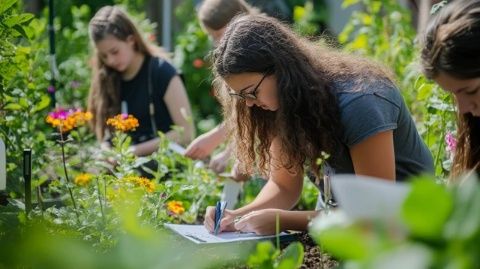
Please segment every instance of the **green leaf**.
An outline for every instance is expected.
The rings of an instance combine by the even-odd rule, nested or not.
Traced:
[[[362,14],[361,19],[362,19],[362,23],[365,25],[371,25],[373,21],[373,17],[371,15],[367,14]]]
[[[357,4],[360,1],[358,0],[344,0],[342,4],[342,8],[345,9],[349,7],[350,6]]]
[[[2,14],[11,7],[18,1],[16,0],[3,0],[1,1],[0,2],[0,15]]]
[[[345,228],[339,227],[333,227],[323,231],[316,237],[319,241],[320,245],[324,247],[324,249],[336,257],[342,259],[363,259],[368,256],[371,244],[368,242],[372,242],[371,241],[362,230],[354,226],[350,226]]]
[[[9,17],[4,20],[4,24],[8,26],[8,27],[12,27],[15,25],[23,24],[24,23],[29,21],[34,18],[34,15],[29,13],[22,13],[24,14],[13,15]]]
[[[373,1],[371,4],[370,9],[371,7],[371,12],[374,14],[378,13],[380,10],[382,6],[382,1]]]
[[[26,32],[24,28],[20,25],[15,25],[11,28],[13,29],[19,34],[25,38],[28,39],[29,37],[29,33]]]
[[[448,192],[444,186],[437,184],[432,180],[426,179],[414,181],[412,184],[412,189],[405,201],[402,208],[402,217],[405,223],[413,235],[421,238],[432,239],[439,238],[444,227],[446,221],[452,211],[453,205],[453,200],[452,195]]]
[[[281,269],[298,268],[302,265],[304,256],[304,249],[303,245],[299,242],[295,242],[291,244],[284,250],[284,252],[280,258],[279,264],[278,268]]]
[[[445,228],[445,237],[456,240],[467,240],[479,233],[480,229],[480,186],[477,179],[475,177],[471,177],[456,188],[454,193],[455,201],[455,210],[452,215]]]
[[[356,37],[356,38],[350,45],[352,49],[367,49],[368,45],[368,36],[365,34],[361,34]]]
[[[423,83],[418,87],[418,91],[417,100],[421,101],[422,100],[426,100],[431,95],[433,87],[432,88],[432,84]]]
[[[25,98],[20,98],[18,101],[19,105],[23,106],[21,107],[24,108],[28,108],[29,106],[28,100]]]
[[[32,111],[32,113],[35,113],[44,109],[50,105],[50,97],[46,95],[42,95],[41,98],[40,102],[37,103],[34,107]]]
[[[273,260],[278,256],[278,252],[270,241],[264,241],[259,243],[258,243],[256,247],[256,252],[249,256],[247,263],[249,267],[264,268],[273,268]]]
[[[7,110],[21,110],[22,108],[23,107],[19,104],[14,103],[10,103],[6,105],[5,105],[4,109]]]
[[[295,6],[294,9],[293,15],[294,21],[300,21],[305,15],[305,8],[301,6]]]

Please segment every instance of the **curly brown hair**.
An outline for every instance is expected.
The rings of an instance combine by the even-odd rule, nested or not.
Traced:
[[[268,173],[271,158],[270,147],[274,138],[278,138],[282,146],[282,156],[274,156],[281,160],[281,165],[288,169],[297,169],[309,164],[317,173],[316,160],[322,156],[322,152],[332,154],[341,145],[342,127],[335,91],[336,83],[344,81],[355,81],[355,86],[359,86],[366,80],[373,80],[383,78],[392,79],[391,74],[385,72],[383,68],[365,59],[342,53],[338,51],[315,44],[298,36],[289,28],[277,20],[263,15],[244,15],[236,18],[227,28],[224,37],[218,47],[214,50],[213,55],[216,89],[224,110],[225,123],[230,134],[234,139],[237,158],[242,162],[244,170],[251,173],[256,166]],[[244,101],[230,98],[224,80],[229,75],[249,72],[264,73],[270,71],[275,75],[278,90],[279,108],[276,112],[267,111],[255,106],[248,107]]]
[[[480,78],[480,0],[466,0],[464,1],[454,1],[443,8],[432,20],[427,29],[423,42],[423,48],[421,54],[422,66],[424,74],[430,79],[434,79],[440,73],[446,73],[458,79]],[[461,115],[457,115],[458,140],[451,173],[451,179],[457,178],[468,170],[476,170],[480,175],[480,119],[469,113]]]

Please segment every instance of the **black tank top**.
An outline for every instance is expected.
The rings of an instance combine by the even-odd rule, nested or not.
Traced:
[[[139,120],[139,126],[136,130],[129,133],[132,138],[132,143],[137,144],[149,140],[157,136],[153,132],[149,110],[149,104],[152,97],[155,108],[155,119],[157,130],[165,133],[171,130],[173,123],[171,116],[164,101],[164,95],[172,78],[177,75],[176,69],[166,61],[160,58],[146,56],[138,73],[131,80],[125,81],[121,81],[120,87],[121,91],[121,101],[126,102],[128,114],[131,114]],[[152,92],[153,96],[150,96],[148,89],[148,78],[150,72],[152,75]],[[151,65],[148,64],[152,61]]]

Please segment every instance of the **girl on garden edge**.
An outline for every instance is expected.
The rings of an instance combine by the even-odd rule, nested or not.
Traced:
[[[236,157],[242,162],[241,168],[247,172],[259,167],[268,178],[268,182],[253,202],[239,209],[226,211],[220,225],[220,231],[235,231],[254,232],[258,234],[275,234],[277,215],[281,230],[306,230],[309,221],[319,213],[315,211],[291,211],[302,193],[304,172],[312,171],[319,179],[320,169],[315,162],[327,152],[330,156],[321,168],[334,178],[335,173],[352,173],[376,177],[391,181],[404,180],[411,176],[424,172],[433,173],[433,163],[431,154],[421,139],[410,114],[391,76],[384,68],[366,60],[314,44],[301,38],[275,19],[259,15],[247,15],[235,19],[227,28],[224,36],[213,54],[214,68],[227,129],[234,139]],[[204,224],[209,231],[213,231],[214,221],[214,207],[208,207]]]
[[[446,6],[434,17],[426,31],[421,57],[424,72],[427,77],[434,80],[443,89],[453,94],[458,108],[457,127],[458,139],[451,174],[452,179],[458,178],[461,174],[471,170],[475,170],[478,176],[480,172],[480,0],[466,0],[464,1],[454,1]]]
[[[159,142],[156,131],[163,131],[169,139],[184,145],[190,142],[194,136],[194,128],[192,123],[190,106],[184,85],[173,66],[163,57],[159,56],[159,49],[146,44],[132,20],[119,8],[115,6],[105,6],[98,11],[89,23],[89,32],[95,48],[95,60],[91,87],[88,100],[88,110],[93,113],[92,127],[99,141],[105,141],[111,137],[111,132],[106,125],[107,119],[120,113],[126,113],[131,114],[139,120],[139,127],[133,132],[129,133],[132,138],[132,150],[138,156],[148,155],[152,153],[158,148]],[[173,130],[172,125],[181,126],[181,131]]]
[[[228,23],[237,15],[242,14],[255,14],[260,12],[257,9],[252,7],[242,0],[204,0],[198,11],[198,18],[203,28],[213,40],[214,44],[218,44],[224,33]],[[213,150],[226,140],[226,132],[222,123],[210,131],[194,139],[191,144],[187,147],[185,156],[195,159],[204,159],[213,152]],[[209,167],[217,173],[222,173],[227,166],[231,155],[231,150],[229,145],[226,149],[215,155],[210,159]],[[237,173],[237,169],[232,169],[233,179],[240,181],[248,179],[248,176]]]

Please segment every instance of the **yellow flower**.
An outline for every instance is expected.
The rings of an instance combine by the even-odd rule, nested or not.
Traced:
[[[168,211],[169,211],[174,214],[179,215],[184,213],[185,212],[185,208],[183,207],[183,203],[180,201],[171,201],[167,203],[167,207]]]
[[[144,178],[139,178],[137,181],[137,185],[142,186],[149,192],[151,193],[155,191],[155,184],[151,180]]]
[[[86,173],[82,173],[75,177],[74,182],[76,184],[79,186],[84,186],[88,185],[91,180],[93,176],[90,174]]]
[[[144,177],[132,176],[126,176],[128,177],[124,177],[123,180],[130,182],[136,185],[137,186],[143,187],[147,190],[146,191],[151,193],[155,191],[155,183],[148,179]]]
[[[138,118],[137,120],[133,115],[123,114],[119,114],[107,120],[107,125],[113,126],[116,130],[120,131],[125,132],[132,130],[136,130],[134,129],[139,126]]]

